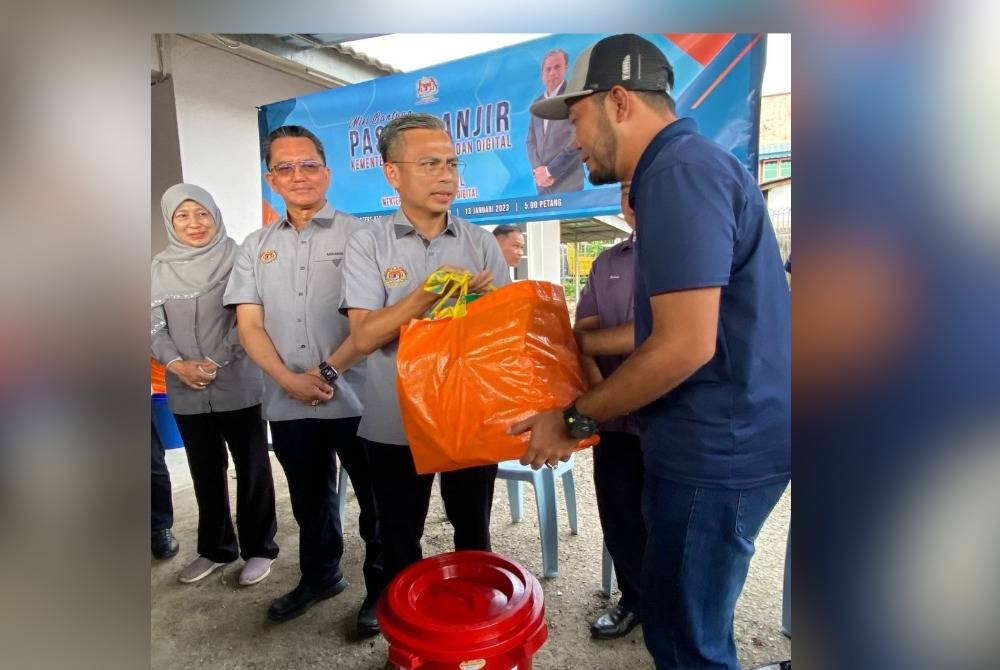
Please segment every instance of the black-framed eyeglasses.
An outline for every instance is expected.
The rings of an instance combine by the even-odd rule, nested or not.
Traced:
[[[270,169],[271,174],[277,177],[284,178],[288,178],[292,177],[297,167],[305,176],[317,176],[325,166],[322,162],[313,160],[305,160],[293,162],[283,162],[273,165]]]
[[[410,164],[415,165],[418,172],[428,177],[439,176],[446,169],[450,172],[461,175],[465,167],[465,163],[456,159],[425,158],[418,161],[388,161],[392,163]]]

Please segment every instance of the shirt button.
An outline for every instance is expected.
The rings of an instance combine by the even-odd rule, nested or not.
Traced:
[[[299,318],[298,317],[297,322],[301,323],[303,321],[301,320],[303,319]]]
[[[300,344],[299,347],[301,349],[305,349],[306,347],[306,345],[304,344]]]
[[[300,266],[300,270],[305,270],[305,266]]]
[[[303,240],[304,241],[300,241],[300,244],[305,245],[307,242]]]
[[[298,296],[302,296],[305,294],[301,292],[300,293],[299,291]]]

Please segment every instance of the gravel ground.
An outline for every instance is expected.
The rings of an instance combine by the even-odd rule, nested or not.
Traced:
[[[277,625],[265,620],[269,602],[294,587],[298,580],[297,535],[282,470],[272,455],[277,497],[279,555],[267,580],[245,589],[236,584],[242,560],[220,570],[201,582],[187,585],[175,581],[180,568],[195,557],[197,510],[191,485],[181,483],[174,494],[175,532],[182,545],[179,555],[167,561],[154,561],[151,570],[151,668],[172,668],[337,668],[341,670],[379,670],[385,661],[387,645],[381,636],[361,642],[353,638],[354,619],[365,593],[361,573],[362,546],[356,531],[357,506],[352,493],[348,497],[343,570],[351,585],[343,594],[317,605],[297,619]],[[600,591],[601,535],[593,489],[590,451],[578,452],[574,469],[579,520],[579,535],[570,535],[560,486],[559,577],[543,579],[537,518],[530,485],[525,487],[524,519],[517,524],[511,523],[505,481],[497,481],[492,526],[494,550],[518,561],[538,577],[544,589],[549,639],[533,658],[533,666],[540,670],[596,670],[653,668],[639,629],[615,641],[593,641],[588,634],[588,622],[610,604]],[[786,535],[790,513],[790,489],[785,494],[761,531],[747,583],[736,612],[735,631],[741,664],[746,668],[791,656],[791,642],[780,633],[782,581]],[[451,550],[451,531],[435,488],[424,536],[424,555]],[[231,480],[231,495],[235,494],[235,481]]]

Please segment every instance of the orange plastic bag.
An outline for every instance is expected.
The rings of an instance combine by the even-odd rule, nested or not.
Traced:
[[[428,320],[414,320],[401,329],[397,359],[397,387],[403,423],[418,473],[425,474],[520,458],[528,446],[529,434],[515,436],[505,433],[510,425],[543,410],[566,407],[587,388],[562,288],[549,282],[525,280],[467,300],[462,283],[469,279],[456,275]],[[441,305],[460,288],[453,307]],[[598,443],[596,436],[581,442],[581,447]],[[449,318],[435,318],[443,313]]]
[[[167,392],[166,385],[166,368],[150,356],[151,394],[159,393],[164,394]]]

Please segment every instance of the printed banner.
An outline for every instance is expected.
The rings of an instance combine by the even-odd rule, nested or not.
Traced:
[[[377,136],[390,120],[406,112],[427,112],[444,119],[464,167],[461,186],[451,211],[478,224],[587,217],[619,212],[618,185],[592,186],[572,142],[572,128],[568,121],[545,121],[532,117],[528,108],[538,97],[568,78],[578,53],[605,35],[554,35],[409,73],[397,74],[263,106],[258,113],[261,139],[280,125],[299,124],[313,131],[323,143],[332,178],[328,199],[337,209],[367,218],[387,214],[398,208],[399,198],[382,174],[382,162],[377,149]],[[764,36],[759,34],[646,34],[666,55],[675,72],[673,95],[679,116],[695,117],[701,131],[729,150],[756,175],[760,89],[764,64]],[[285,209],[282,201],[262,179],[266,219]]]

